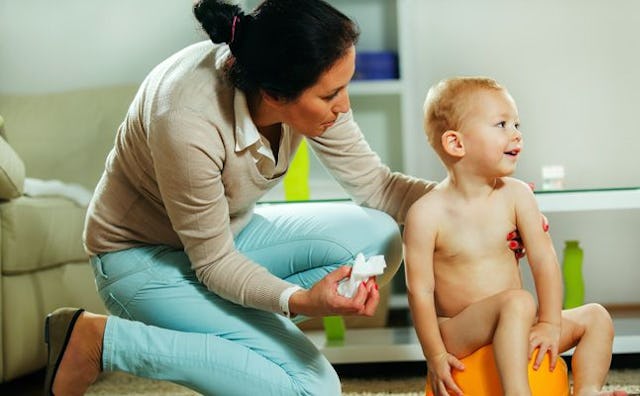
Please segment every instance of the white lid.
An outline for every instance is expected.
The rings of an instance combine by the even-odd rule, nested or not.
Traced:
[[[548,165],[542,167],[542,175],[543,179],[558,178],[564,178],[565,174],[565,171],[564,166],[560,165]]]

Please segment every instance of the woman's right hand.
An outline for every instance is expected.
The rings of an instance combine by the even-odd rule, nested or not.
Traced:
[[[351,266],[343,266],[328,274],[310,289],[297,291],[290,297],[289,304],[290,311],[294,314],[299,314],[311,317],[334,315],[353,315],[372,316],[375,312],[380,298],[377,285],[373,277],[359,285],[357,292],[351,299],[340,295],[337,290],[339,281],[349,277],[351,270]]]

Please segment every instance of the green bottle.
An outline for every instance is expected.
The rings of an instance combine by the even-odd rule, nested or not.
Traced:
[[[329,341],[340,341],[344,340],[345,336],[346,329],[345,324],[343,317],[339,316],[327,316],[323,318],[323,324],[324,326],[326,339]]]
[[[310,162],[306,139],[302,139],[297,151],[294,156],[287,172],[283,180],[283,183],[286,201],[304,201],[310,199],[310,188],[309,184]]]
[[[584,284],[582,272],[583,252],[579,245],[579,241],[573,240],[565,241],[564,255],[562,269],[564,284],[564,294],[563,309],[570,309],[584,304]]]

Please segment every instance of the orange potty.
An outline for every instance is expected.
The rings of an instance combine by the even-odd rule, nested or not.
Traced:
[[[466,396],[502,396],[502,389],[494,358],[493,350],[491,345],[486,345],[460,361],[466,366],[464,371],[453,370],[453,379],[462,390]],[[528,373],[529,383],[533,396],[569,396],[569,390],[568,367],[562,358],[558,358],[556,366],[553,372],[549,371],[550,358],[546,353],[539,370],[533,370],[532,365],[536,353],[528,364]],[[433,396],[428,377],[425,396]]]

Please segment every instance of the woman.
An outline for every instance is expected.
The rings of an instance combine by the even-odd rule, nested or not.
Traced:
[[[46,328],[50,354],[45,389],[56,394],[82,394],[103,369],[176,382],[205,394],[241,395],[340,394],[340,382],[332,366],[288,317],[335,315],[373,315],[379,300],[376,278],[363,283],[351,300],[337,294],[337,283],[349,275],[350,265],[357,254],[385,256],[388,267],[379,284],[387,283],[401,262],[401,240],[398,228],[411,204],[434,184],[390,171],[369,147],[351,115],[347,86],[353,75],[358,31],[354,22],[321,0],[265,0],[248,16],[237,6],[214,0],[200,0],[194,4],[194,14],[212,41],[189,46],[158,65],[143,82],[121,126],[87,214],[85,237],[99,292],[112,316],[107,317],[70,309],[61,309],[48,316]],[[255,207],[257,200],[282,179],[300,141],[305,137],[320,160],[358,205],[312,203]]]

